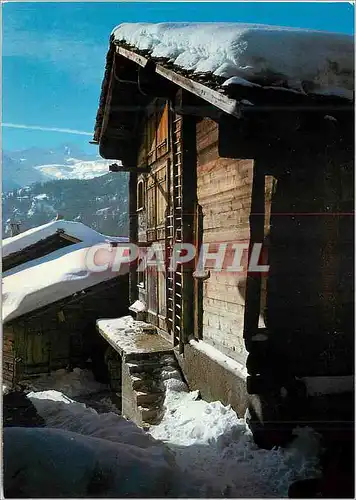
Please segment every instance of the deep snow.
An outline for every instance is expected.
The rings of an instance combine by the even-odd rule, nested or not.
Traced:
[[[34,391],[28,395],[48,427],[59,429],[64,434],[51,436],[51,440],[71,440],[71,447],[77,440],[76,435],[66,434],[67,430],[81,435],[78,441],[78,454],[84,446],[88,455],[87,467],[91,470],[99,466],[108,472],[110,492],[121,493],[123,473],[120,464],[126,460],[132,465],[132,459],[128,457],[125,446],[136,448],[135,465],[139,477],[146,459],[150,461],[153,472],[151,476],[142,470],[145,478],[150,484],[145,486],[155,496],[160,496],[164,487],[165,495],[180,497],[242,497],[247,498],[286,497],[289,484],[297,479],[316,476],[320,473],[318,456],[320,451],[320,436],[309,428],[295,430],[296,439],[286,449],[263,450],[256,446],[244,419],[238,417],[234,411],[218,402],[208,403],[199,399],[199,392],[187,392],[184,386],[167,374],[166,383],[165,416],[159,425],[150,427],[149,434],[113,412],[99,414],[94,410],[74,401],[68,394],[74,394],[80,398],[81,386],[75,373],[64,376],[63,372],[52,375],[52,381],[57,380],[56,386],[65,392],[53,390],[39,392],[36,388],[43,389],[46,379],[32,380]],[[83,371],[81,378],[85,392],[85,380],[91,377]],[[147,493],[137,484],[137,497]],[[91,381],[93,391],[101,388]],[[125,474],[132,478],[129,464]],[[171,482],[167,484],[165,476],[170,476]],[[74,390],[69,382],[72,376]],[[71,459],[70,455],[67,460],[70,468]],[[93,442],[94,437],[101,442]],[[162,476],[162,483],[157,478]]]
[[[4,429],[4,481],[8,496],[27,498],[76,497],[82,498],[93,497],[137,497],[166,497],[171,489],[174,478],[174,465],[168,462],[161,449],[157,447],[149,448],[141,448],[129,444],[115,443],[108,440],[55,429],[41,428],[21,428],[11,427]]]
[[[354,86],[354,45],[353,36],[302,29],[252,24],[230,23],[123,23],[113,30],[115,41],[123,41],[141,50],[150,50],[152,58],[167,58],[178,67],[198,73],[210,73],[226,79],[239,77],[229,83],[248,85],[253,82],[284,87],[307,93],[335,95],[352,99]]]

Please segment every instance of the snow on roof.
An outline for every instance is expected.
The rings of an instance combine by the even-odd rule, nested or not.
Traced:
[[[53,303],[100,283],[118,276],[118,272],[114,272],[110,267],[107,271],[95,272],[90,271],[86,265],[87,252],[91,244],[81,242],[58,250],[38,259],[23,264],[10,270],[3,274],[2,298],[3,314],[3,321],[8,321],[49,304]],[[101,244],[110,251],[110,244]]]
[[[271,85],[278,85],[307,93],[333,95],[352,99],[354,86],[354,39],[349,35],[275,26],[233,23],[124,23],[113,29],[114,41],[124,42],[140,50],[148,50],[153,58],[166,58],[180,68],[198,73],[208,73],[227,79],[234,77],[241,79],[229,82],[241,85],[241,81],[256,82]]]
[[[127,242],[129,239],[122,237],[114,237],[102,235],[89,227],[79,222],[62,220],[58,220],[30,229],[15,236],[4,239],[2,243],[2,257],[10,256],[13,253],[18,252],[54,234],[59,230],[64,230],[65,233],[82,241],[93,244],[106,241]]]

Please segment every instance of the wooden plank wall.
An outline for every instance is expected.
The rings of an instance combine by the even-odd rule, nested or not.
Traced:
[[[201,207],[203,214],[203,243],[210,243],[210,251],[217,251],[217,243],[221,242],[232,243],[248,243],[250,238],[249,221],[251,206],[253,171],[254,164],[253,160],[221,159],[218,154],[218,124],[210,119],[206,118],[197,123],[197,187],[198,203]],[[202,338],[232,357],[240,358],[245,356],[243,336],[246,272],[237,273],[213,271],[214,261],[208,261],[206,267],[211,273],[210,278],[203,282],[203,319]]]
[[[352,372],[353,353],[353,279],[354,265],[352,259],[354,231],[353,226],[354,172],[353,149],[345,141],[337,142],[337,131],[329,138],[321,131],[297,132],[293,135],[286,135],[287,147],[276,147],[274,156],[264,156],[256,142],[252,154],[258,157],[254,160],[221,159],[218,154],[218,125],[210,119],[204,119],[197,124],[197,149],[198,201],[203,213],[203,243],[211,243],[211,252],[218,242],[249,242],[251,226],[256,214],[250,219],[253,177],[260,176],[264,188],[258,194],[258,213],[264,214],[264,223],[261,227],[261,237],[267,246],[269,273],[261,276],[258,285],[261,295],[252,312],[257,314],[260,303],[259,327],[265,326],[278,345],[280,354],[288,363],[290,370],[297,374],[343,374]],[[244,352],[243,336],[246,283],[246,274],[216,272],[209,264],[211,275],[202,285],[203,301],[202,338],[236,359]]]
[[[5,385],[11,386],[15,378],[15,359],[13,346],[14,344],[14,335],[13,328],[5,325],[3,327],[3,356],[2,360],[3,364],[3,378]]]

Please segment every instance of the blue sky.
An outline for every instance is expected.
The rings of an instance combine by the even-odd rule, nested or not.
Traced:
[[[122,22],[161,22],[165,21],[224,22],[249,22],[282,25],[353,34],[353,7],[349,2],[321,3],[246,2],[236,3],[175,3],[171,2],[161,3],[10,3],[3,4],[3,123],[48,128],[69,129],[92,133],[94,123],[110,33],[114,26]],[[53,147],[65,143],[75,143],[87,152],[96,152],[95,147],[88,144],[91,137],[87,135],[3,127],[3,150],[16,150],[32,147]]]

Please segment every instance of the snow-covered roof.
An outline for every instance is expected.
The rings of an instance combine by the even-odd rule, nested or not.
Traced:
[[[349,35],[275,26],[232,23],[123,23],[113,30],[114,41],[124,43],[140,51],[148,51],[151,57],[168,61],[174,64],[177,70],[182,69],[197,74],[210,74],[233,86],[253,83],[292,89],[303,93],[336,96],[352,99],[354,87],[354,44],[353,37]]]
[[[50,304],[105,281],[115,278],[119,274],[110,268],[106,271],[96,272],[90,271],[86,264],[88,250],[92,244],[81,242],[60,249],[45,256],[25,263],[4,273],[2,291],[3,321],[8,321]],[[102,243],[104,248],[105,244],[110,252],[111,245]]]
[[[84,242],[93,244],[106,241],[127,242],[129,238],[106,236],[101,234],[79,222],[61,220],[57,220],[28,230],[15,236],[4,239],[2,243],[2,257],[6,257],[16,252],[18,252],[54,234],[59,230],[63,230],[66,234]]]

